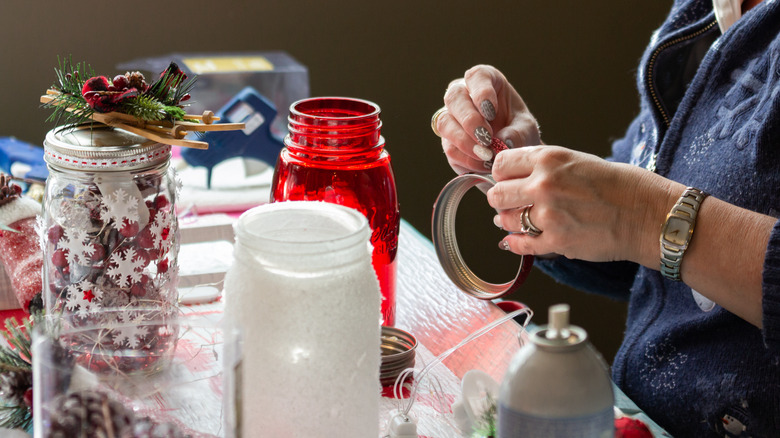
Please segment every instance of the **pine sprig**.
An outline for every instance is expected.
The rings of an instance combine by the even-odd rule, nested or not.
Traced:
[[[496,422],[497,418],[497,404],[495,399],[488,393],[485,401],[487,405],[487,409],[482,414],[478,422],[477,428],[474,434],[475,437],[479,437],[492,438],[497,436]]]
[[[144,95],[140,95],[132,99],[128,99],[123,103],[122,108],[127,114],[131,115],[143,120],[152,121],[162,120],[166,116],[165,106],[160,101],[150,96]]]
[[[62,93],[69,94],[75,94],[80,95],[83,87],[87,79],[95,76],[95,72],[90,65],[84,62],[79,62],[74,67],[71,56],[66,59],[61,59],[58,57],[59,68],[55,69],[55,73],[57,77],[57,82],[52,86]]]
[[[182,98],[191,91],[197,77],[186,79],[186,75],[180,70],[177,64],[172,62],[169,66],[160,76],[144,93],[144,95],[150,96],[158,100],[166,106],[178,106]]]
[[[31,364],[23,359],[30,360],[32,356],[31,349],[31,342],[32,324],[29,319],[25,319],[21,325],[17,322],[15,318],[8,318],[5,322],[6,331],[1,334],[12,348],[11,352],[16,354],[19,359],[28,365],[28,369],[31,369]],[[3,348],[7,351],[9,349]]]
[[[17,428],[26,430],[29,429],[32,424],[32,415],[29,409],[25,406],[12,406],[0,404],[0,427],[11,429],[17,429]]]
[[[5,322],[6,331],[1,334],[11,347],[0,346],[0,374],[13,373],[32,373],[31,357],[31,341],[32,323],[25,319],[21,325],[13,318],[8,318]],[[8,400],[0,400],[0,427],[28,429],[32,422],[32,415],[27,405],[23,403],[13,403]]]
[[[90,120],[91,116],[95,111],[89,106],[81,94],[85,81],[95,75],[91,66],[84,62],[80,62],[74,65],[71,57],[62,59],[58,57],[58,68],[54,68],[57,80],[51,87],[60,92],[51,102],[42,105],[46,108],[53,108],[53,113],[45,120],[48,122],[53,121],[58,125],[63,119],[65,123],[78,123]]]

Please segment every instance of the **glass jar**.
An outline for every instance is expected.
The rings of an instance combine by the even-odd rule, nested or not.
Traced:
[[[86,124],[56,128],[48,133],[44,142],[44,155],[49,171],[43,204],[42,243],[44,255],[44,285],[43,302],[48,314],[58,313],[67,318],[93,324],[102,310],[113,308],[134,308],[133,312],[120,312],[118,318],[133,319],[143,318],[143,309],[153,310],[155,317],[174,314],[178,303],[177,283],[178,227],[175,213],[176,187],[174,171],[169,165],[171,147],[122,130],[100,125]],[[144,337],[129,337],[118,334],[114,342],[117,347],[143,345]]]
[[[264,436],[307,437],[317,436],[362,437],[378,437],[379,400],[380,326],[379,321],[380,299],[379,285],[372,267],[368,242],[370,232],[367,221],[358,211],[329,203],[296,201],[261,205],[243,213],[235,225],[236,238],[233,263],[225,278],[226,320],[237,326],[241,342],[240,361],[227,363],[224,368],[234,373],[227,397],[240,400],[235,427],[251,436],[261,430]]]
[[[372,231],[370,241],[373,246],[372,263],[379,280],[382,293],[382,325],[395,325],[396,258],[400,218],[395,182],[384,139],[381,135],[380,109],[376,104],[363,100],[338,97],[321,97],[301,100],[290,105],[289,132],[285,139],[285,147],[280,154],[272,181],[271,202],[297,200],[329,202],[357,209],[366,216]]]

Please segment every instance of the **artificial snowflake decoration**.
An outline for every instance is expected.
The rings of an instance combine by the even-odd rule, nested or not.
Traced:
[[[170,234],[172,223],[172,217],[166,210],[160,210],[156,213],[154,222],[150,226],[150,230],[154,243],[154,247],[164,252],[170,248],[172,239]]]
[[[142,276],[139,271],[143,269],[144,265],[144,260],[139,256],[134,248],[130,247],[123,251],[119,250],[113,253],[109,262],[110,266],[106,272],[107,275],[116,281],[119,286],[125,288],[129,287],[132,283],[140,281]]]
[[[113,219],[120,227],[125,221],[130,222],[139,222],[138,207],[138,200],[134,197],[130,195],[121,187],[111,193],[104,196],[102,209],[100,214],[103,221],[108,222]]]
[[[148,327],[139,324],[144,321],[144,314],[138,313],[133,316],[129,312],[125,312],[118,315],[118,322],[116,326],[112,327],[114,345],[121,347],[126,345],[134,349],[139,347],[143,339],[148,333]]]
[[[85,317],[91,312],[95,312],[101,309],[100,302],[103,296],[103,292],[95,285],[87,280],[84,280],[78,283],[72,284],[67,287],[67,294],[66,309],[72,312],[76,312],[78,316]]]
[[[76,263],[83,266],[87,266],[91,265],[90,259],[95,249],[90,242],[88,243],[89,238],[85,230],[76,228],[64,229],[63,237],[57,242],[58,247],[66,250],[66,256],[69,263]]]

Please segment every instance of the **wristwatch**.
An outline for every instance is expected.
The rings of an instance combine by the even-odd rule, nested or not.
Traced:
[[[660,240],[661,257],[660,262],[660,270],[663,276],[674,281],[681,281],[680,270],[683,256],[690,243],[693,234],[696,217],[701,204],[708,194],[696,188],[688,187],[668,214],[662,229]]]

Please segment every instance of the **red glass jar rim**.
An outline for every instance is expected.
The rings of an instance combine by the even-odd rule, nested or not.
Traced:
[[[317,126],[349,126],[379,123],[381,110],[377,104],[366,100],[342,97],[319,97],[303,99],[295,102],[290,106],[289,123],[294,124]]]

